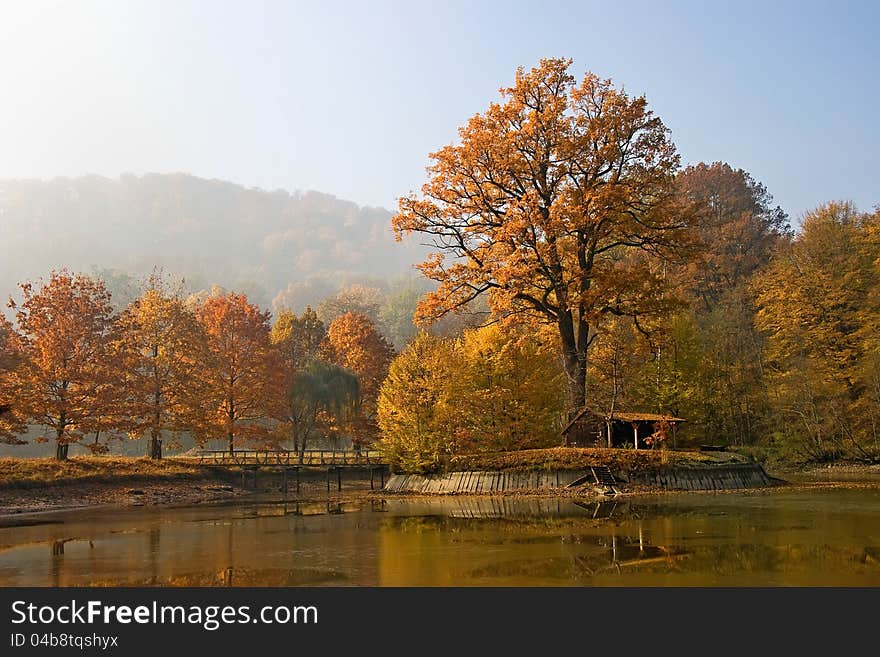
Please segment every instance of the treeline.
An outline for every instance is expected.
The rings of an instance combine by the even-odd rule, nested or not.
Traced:
[[[705,213],[698,225],[697,243],[683,262],[668,264],[667,279],[679,308],[638,325],[629,317],[612,317],[601,330],[591,354],[589,393],[602,410],[635,408],[669,413],[689,420],[684,435],[693,442],[765,448],[788,460],[880,459],[880,387],[880,328],[880,212],[860,213],[849,203],[831,202],[805,214],[796,234],[789,230],[785,215],[771,205],[769,193],[747,174],[722,164],[689,167],[678,177],[687,193],[701,201]]]
[[[10,300],[16,323],[0,318],[0,404],[6,411],[0,415],[0,440],[17,444],[30,424],[44,428],[40,441],[55,441],[57,459],[66,459],[71,444],[80,444],[97,453],[108,451],[111,440],[147,438],[149,456],[161,458],[163,442],[190,434],[198,444],[224,439],[228,447],[288,445],[300,451],[316,439],[331,440],[343,434],[357,444],[375,440],[375,405],[379,387],[393,355],[393,348],[365,314],[343,310],[327,326],[310,307],[300,314],[282,310],[272,323],[270,313],[249,302],[246,296],[217,289],[207,297],[186,296],[158,274],[149,278],[141,295],[115,314],[109,293],[101,280],[63,270],[52,272],[44,282],[21,284],[20,301]]]
[[[688,244],[662,263],[662,284],[653,289],[656,312],[608,314],[591,335],[586,382],[587,405],[608,416],[617,411],[648,411],[683,417],[688,421],[679,432],[679,445],[714,444],[769,450],[778,458],[800,461],[848,458],[876,461],[880,454],[880,212],[860,213],[850,203],[832,202],[807,213],[796,233],[765,187],[744,171],[716,162],[687,167],[676,176],[676,188],[699,208]],[[406,469],[431,469],[456,452],[559,445],[559,431],[570,413],[566,405],[560,341],[549,324],[509,313],[502,330],[473,331],[458,339],[420,336],[394,362],[379,399],[379,420],[386,452]],[[482,357],[467,361],[478,350]]]

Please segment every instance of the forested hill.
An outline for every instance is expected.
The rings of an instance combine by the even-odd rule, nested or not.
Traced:
[[[13,292],[18,281],[45,275],[51,269],[64,266],[77,271],[100,272],[109,277],[110,288],[123,285],[126,275],[139,276],[158,266],[176,276],[184,276],[191,291],[218,284],[248,293],[252,299],[268,307],[274,302],[294,307],[313,303],[347,283],[368,281],[412,272],[411,265],[421,260],[423,252],[415,242],[396,243],[390,228],[390,212],[384,208],[364,207],[318,192],[269,191],[183,174],[149,174],[141,176],[124,175],[117,180],[93,176],[47,180],[0,180],[0,231],[3,255],[0,259],[0,297]]]

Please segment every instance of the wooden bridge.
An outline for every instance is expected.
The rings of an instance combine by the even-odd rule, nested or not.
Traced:
[[[386,474],[389,470],[388,464],[378,450],[202,450],[194,454],[200,464],[213,467],[217,466],[241,470],[242,487],[246,487],[247,473],[251,475],[253,488],[257,489],[257,472],[262,469],[272,472],[281,472],[283,478],[281,490],[286,493],[288,489],[288,477],[292,473],[295,479],[297,493],[300,493],[300,476],[301,470],[305,472],[324,471],[326,477],[327,493],[331,490],[331,473],[335,475],[337,491],[341,491],[343,482],[343,470],[359,472],[369,471],[370,488],[374,489],[376,476],[378,475],[380,488],[384,487]]]
[[[239,466],[251,465],[266,466],[383,466],[388,464],[383,460],[381,452],[373,450],[235,450],[202,450],[196,453],[200,463],[205,464]]]

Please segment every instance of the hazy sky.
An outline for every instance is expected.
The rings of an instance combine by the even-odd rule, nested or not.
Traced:
[[[455,138],[457,127],[497,97],[497,88],[511,82],[517,65],[532,66],[543,56],[573,56],[578,77],[588,68],[637,94],[642,93],[671,130],[685,162],[723,160],[752,172],[793,217],[827,199],[850,198],[866,211],[880,201],[877,110],[880,105],[880,41],[877,37],[880,2],[553,2],[252,2],[125,1],[44,3],[33,0],[0,0],[0,177],[43,177],[181,171],[267,188],[316,189],[361,203],[393,208],[397,197],[422,185],[428,153]]]

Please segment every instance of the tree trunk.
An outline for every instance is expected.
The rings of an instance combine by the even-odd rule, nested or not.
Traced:
[[[149,458],[158,460],[162,458],[162,442],[160,438],[159,432],[154,430],[151,436],[149,447]]]
[[[66,413],[63,409],[59,416],[59,421],[56,430],[56,453],[55,458],[60,461],[67,460],[68,456],[69,444],[63,440],[65,429],[68,423],[66,417]],[[64,386],[66,390],[66,384]]]
[[[151,438],[149,448],[149,455],[151,459],[162,459],[161,423],[161,390],[157,387],[154,391],[154,420],[151,432]],[[158,354],[158,348],[154,348],[154,359]]]
[[[560,318],[559,325],[563,356],[563,363],[566,376],[566,382],[568,397],[568,418],[569,422],[586,404],[586,393],[587,347],[585,340],[576,340],[573,323],[570,318],[566,319]]]
[[[232,393],[232,381],[230,381],[230,391],[227,398],[227,415],[228,423],[227,425],[228,445],[230,456],[234,456],[234,444],[235,422],[235,400]]]

